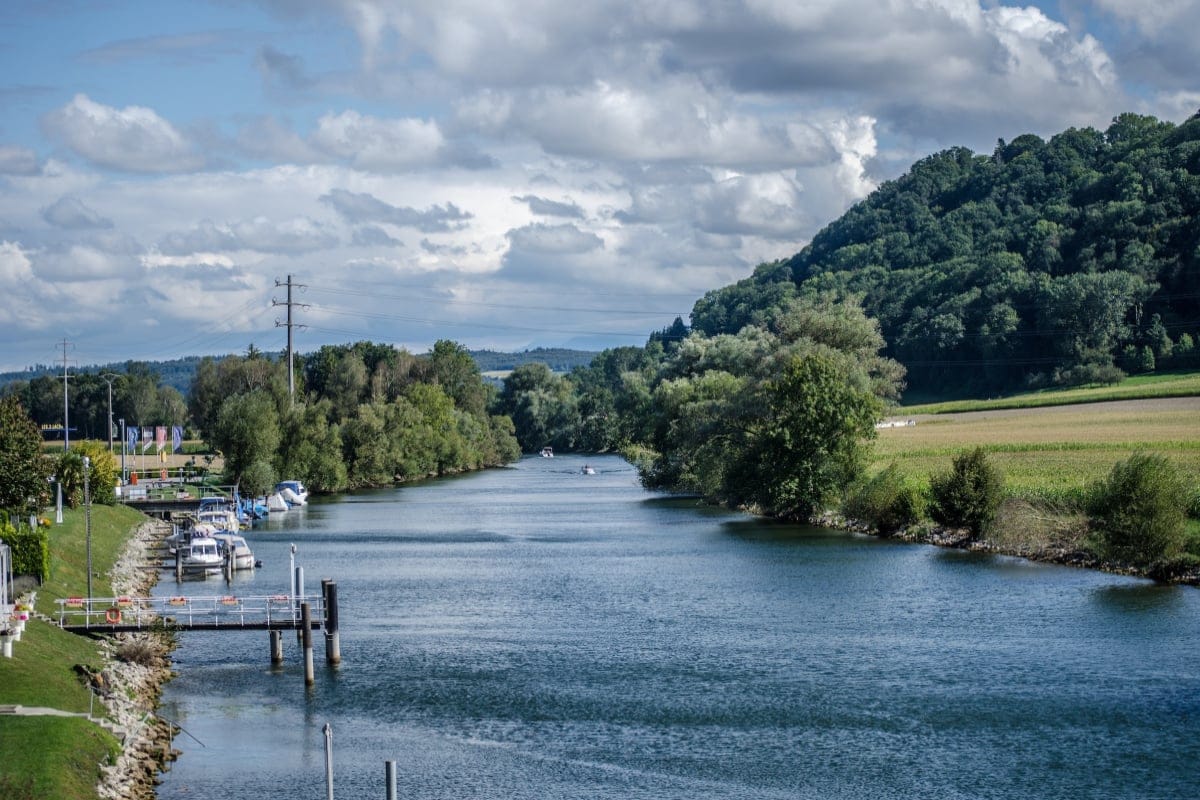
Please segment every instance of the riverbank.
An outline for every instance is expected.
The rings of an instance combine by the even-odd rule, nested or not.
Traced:
[[[173,646],[173,636],[164,632],[120,633],[103,641],[105,664],[100,676],[104,701],[111,716],[126,732],[121,752],[114,764],[103,769],[97,795],[105,800],[152,800],[159,773],[176,754],[171,748],[174,732],[172,724],[154,715],[164,685],[172,676],[169,654]],[[171,531],[168,523],[152,520],[138,525],[112,568],[110,577],[115,595],[147,596],[158,577],[158,572],[144,569],[143,565],[152,559],[147,551]]]

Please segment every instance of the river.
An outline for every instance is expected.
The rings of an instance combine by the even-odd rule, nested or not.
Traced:
[[[159,786],[160,800],[325,798],[323,725],[332,726],[336,797],[384,798],[384,761],[397,761],[399,798],[681,798],[1194,798],[1200,787],[1200,591],[1111,575],[769,522],[643,491],[629,465],[614,457],[590,457],[597,475],[581,475],[582,457],[526,458],[511,467],[399,488],[322,498],[247,535],[264,568],[227,589],[216,580],[186,586],[187,593],[286,593],[290,543],[312,591],[324,576],[338,581],[343,665],[327,668],[318,636],[316,685],[306,691],[294,635],[285,635],[286,664],[272,669],[266,632],[182,634],[174,656],[179,676],[166,687],[162,710],[188,730],[175,741],[184,753]],[[167,575],[156,592],[180,592]]]

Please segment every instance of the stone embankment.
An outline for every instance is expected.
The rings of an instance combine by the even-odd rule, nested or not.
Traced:
[[[125,732],[122,751],[115,764],[105,768],[97,792],[104,800],[149,800],[154,798],[159,773],[176,754],[171,748],[174,731],[170,723],[154,715],[163,685],[172,677],[169,656],[173,641],[169,633],[158,632],[116,634],[105,642],[106,663],[100,675],[92,677],[93,687],[102,698],[113,719]],[[144,565],[149,559],[148,550],[158,544],[169,531],[169,524],[151,521],[139,525],[109,574],[116,595],[147,596],[158,576],[157,572],[144,569]]]

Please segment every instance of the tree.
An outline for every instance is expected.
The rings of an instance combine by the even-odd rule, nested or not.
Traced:
[[[1121,562],[1144,565],[1177,552],[1181,546],[1186,518],[1184,507],[1188,493],[1176,470],[1164,456],[1136,452],[1128,459],[1114,465],[1108,476],[1090,487],[1086,507],[1102,553],[1107,557]]]
[[[222,403],[213,429],[208,436],[208,441],[224,455],[226,480],[232,483],[240,483],[256,461],[270,466],[280,441],[279,417],[273,397],[265,390],[256,390],[249,393],[231,396]],[[266,473],[261,466],[255,469],[254,476],[259,479],[255,487],[245,486],[247,492],[264,489],[262,478]]]
[[[46,501],[49,489],[49,465],[41,453],[42,438],[39,429],[15,395],[0,399],[0,509],[24,516],[36,512]]]
[[[974,536],[979,536],[993,520],[1004,495],[1004,479],[999,470],[989,463],[985,452],[981,446],[961,454],[953,459],[951,471],[932,475],[930,488],[931,500],[929,510],[931,518],[944,525],[968,528]]]

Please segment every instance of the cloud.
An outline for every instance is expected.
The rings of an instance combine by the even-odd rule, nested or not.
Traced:
[[[248,220],[219,224],[206,220],[185,231],[174,231],[164,236],[159,243],[159,251],[169,255],[229,252],[247,250],[268,253],[300,254],[329,248],[337,244],[337,238],[320,223],[306,217],[298,217],[282,222],[276,222],[260,216]]]
[[[191,143],[173,126],[150,109],[137,106],[116,109],[93,101],[83,94],[77,94],[69,103],[44,117],[44,126],[49,133],[62,141],[76,153],[97,165],[123,171],[142,173],[186,172],[198,169],[205,163]]]
[[[529,194],[513,197],[514,201],[526,204],[532,213],[544,216],[552,216],[568,218],[582,219],[585,215],[582,208],[574,202],[564,202],[556,201],[534,195]]]
[[[176,65],[199,64],[213,61],[222,56],[241,53],[242,49],[239,43],[247,38],[245,32],[227,29],[172,35],[152,36],[126,39],[108,43],[102,46],[82,51],[79,56],[82,61],[107,65],[126,61],[145,59],[163,60]]]
[[[31,150],[23,147],[7,145],[0,145],[0,174],[29,176],[38,174],[40,168],[36,154]]]
[[[87,229],[105,229],[114,227],[112,221],[102,216],[75,197],[63,197],[42,210],[42,216],[49,225],[61,228],[78,230]]]
[[[446,142],[436,122],[412,118],[382,119],[347,110],[337,114],[326,114],[320,118],[310,140],[311,144],[328,155],[346,160],[357,168],[374,171],[389,172],[401,171],[440,163],[440,153]]]
[[[411,227],[426,233],[440,232],[460,229],[473,215],[460,209],[453,203],[433,206],[423,211],[414,208],[393,206],[367,193],[357,193],[342,189],[334,189],[319,199],[328,204],[350,222],[374,222],[390,224],[402,227]]]
[[[602,239],[593,233],[583,231],[573,224],[548,225],[541,223],[537,223],[509,231],[507,237],[510,243],[510,252],[546,254],[579,254],[602,248],[604,244]]]
[[[374,225],[363,225],[355,228],[352,237],[352,244],[361,247],[403,247],[404,243],[392,237],[384,229]]]
[[[316,81],[306,73],[303,58],[283,53],[269,46],[263,46],[259,51],[255,62],[267,86],[278,85],[290,90],[304,90],[312,87]]]

